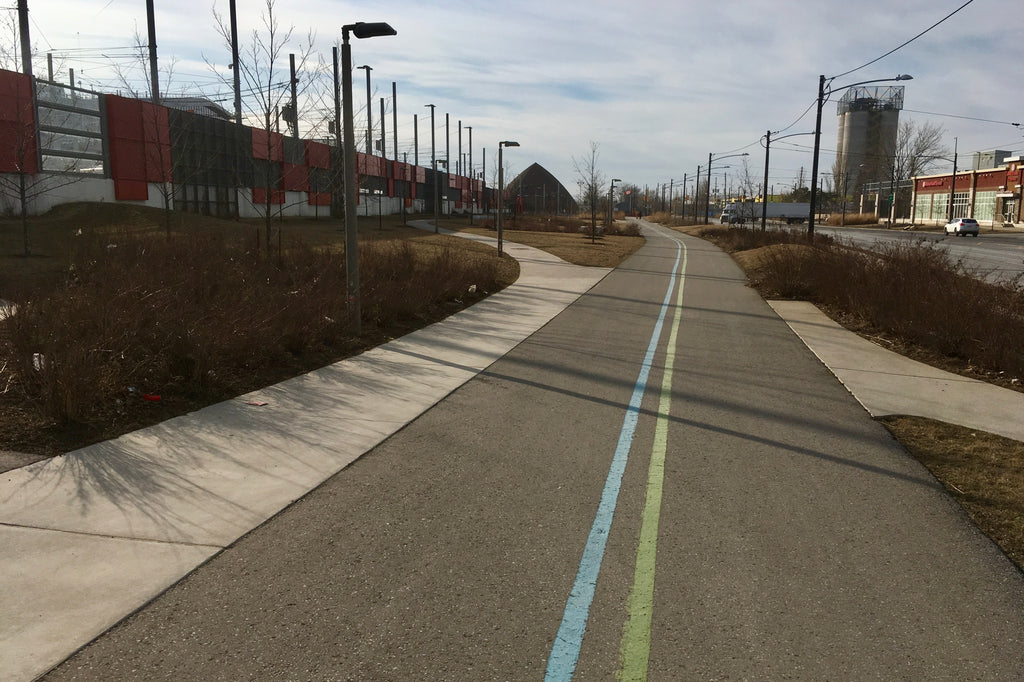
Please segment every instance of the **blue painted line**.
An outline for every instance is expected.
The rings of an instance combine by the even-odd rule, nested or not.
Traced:
[[[578,660],[607,540],[612,522],[623,475],[634,435],[652,363],[676,283],[682,248],[681,243],[675,239],[677,252],[669,283],[624,419],[615,453],[612,460],[597,512],[589,534],[578,570],[548,662],[545,677],[545,682],[568,681],[572,679]]]

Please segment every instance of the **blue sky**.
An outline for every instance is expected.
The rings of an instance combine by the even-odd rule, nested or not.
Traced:
[[[388,152],[391,156],[391,82],[397,82],[400,150],[413,157],[413,114],[419,114],[420,164],[429,165],[429,102],[436,105],[438,145],[442,147],[444,113],[450,114],[453,157],[458,121],[473,128],[474,164],[479,168],[483,147],[492,167],[498,140],[515,139],[522,145],[505,155],[513,174],[538,161],[574,192],[577,178],[573,160],[587,156],[591,141],[598,143],[601,173],[644,187],[693,176],[709,156],[748,152],[751,175],[763,175],[763,150],[758,141],[767,130],[812,131],[818,75],[834,76],[856,69],[900,45],[964,4],[965,0],[725,0],[717,2],[518,0],[514,2],[406,0],[355,2],[339,0],[277,0],[275,10],[282,29],[295,26],[291,41],[277,65],[282,80],[287,78],[288,51],[300,52],[313,30],[313,60],[329,60],[342,25],[362,21],[388,21],[398,30],[398,36],[353,41],[354,63],[372,65],[374,125],[379,125],[379,96],[388,98]],[[902,118],[943,125],[950,151],[957,136],[962,168],[974,151],[996,148],[1024,152],[1024,130],[1007,124],[1024,119],[1020,37],[1024,32],[1024,15],[1012,0],[975,0],[947,21],[889,57],[835,80],[835,86],[909,72]],[[112,69],[138,32],[146,36],[145,0],[29,0],[33,44],[42,56],[49,50],[87,86],[110,91],[118,85]],[[157,41],[163,66],[175,60],[173,75],[164,92],[219,96],[230,110],[230,94],[214,72],[225,75],[230,56],[215,30],[210,1],[157,0]],[[810,136],[773,144],[770,185],[791,186],[802,167],[811,172]],[[831,169],[835,149],[836,108],[830,101],[823,111],[821,169]],[[238,0],[239,26],[245,44],[266,10],[265,1]],[[357,125],[365,121],[365,73],[355,71]],[[742,157],[716,163],[728,173],[742,172]],[[307,117],[323,119],[325,107],[310,99]],[[227,16],[227,1],[218,0],[216,10]],[[468,131],[463,132],[463,152],[468,152]]]

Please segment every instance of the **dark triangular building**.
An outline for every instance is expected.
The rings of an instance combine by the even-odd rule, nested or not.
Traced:
[[[543,213],[557,215],[570,215],[578,212],[577,202],[559,181],[548,171],[535,162],[507,185],[507,197],[514,200],[524,213]]]

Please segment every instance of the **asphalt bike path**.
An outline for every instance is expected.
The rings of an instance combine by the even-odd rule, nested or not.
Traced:
[[[1017,679],[1024,675],[1020,639],[1024,629],[1024,582],[1019,571],[967,519],[929,474],[903,451],[754,292],[729,257],[705,242],[645,224],[648,244],[557,317],[406,427],[269,521],[234,543],[133,616],[52,671],[45,679],[595,679],[892,679]]]

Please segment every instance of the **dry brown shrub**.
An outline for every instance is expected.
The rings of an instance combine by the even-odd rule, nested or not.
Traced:
[[[63,283],[20,303],[17,313],[1,324],[0,356],[6,360],[0,375],[8,393],[57,423],[91,423],[109,419],[122,405],[145,396],[222,399],[236,394],[256,376],[270,375],[342,355],[360,343],[348,325],[344,252],[292,243],[273,257],[255,253],[248,240],[198,232],[173,238],[124,232],[82,237],[75,245]],[[497,257],[462,257],[450,248],[416,249],[406,242],[380,242],[361,247],[362,319],[365,333],[372,334],[381,326],[445,314],[465,305],[467,294],[477,298],[499,289]]]

